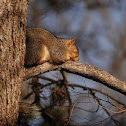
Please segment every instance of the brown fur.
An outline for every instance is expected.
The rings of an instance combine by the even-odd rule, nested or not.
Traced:
[[[71,39],[61,39],[57,38],[52,34],[46,30],[39,28],[29,28],[31,29],[27,29],[26,36],[26,49],[25,64],[26,66],[30,66],[37,65],[43,63],[47,61],[51,63],[53,62],[58,64],[61,63],[65,62],[69,60],[77,61],[79,59],[79,55],[77,47],[74,45],[75,41],[75,39],[69,40]]]

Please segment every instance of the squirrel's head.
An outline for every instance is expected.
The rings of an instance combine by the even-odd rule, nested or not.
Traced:
[[[75,61],[79,60],[79,53],[78,48],[74,45],[75,41],[75,38],[72,39],[67,41],[67,45],[68,49],[67,58],[73,61]]]
[[[53,48],[51,51],[51,57],[54,63],[58,64],[63,63],[69,60],[75,61],[79,60],[79,53],[77,47],[73,44],[75,43],[75,39],[74,38],[72,39],[57,39],[57,43],[52,46]]]

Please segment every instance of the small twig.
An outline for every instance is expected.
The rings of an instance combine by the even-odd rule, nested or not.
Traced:
[[[53,83],[57,83],[57,81],[50,78],[39,75],[38,75],[35,77],[42,79],[53,82]]]
[[[94,98],[95,100],[96,98],[96,102],[97,101],[99,105],[103,106],[101,102],[100,103],[100,99],[99,101],[96,95],[94,95],[96,94],[91,92],[91,94]],[[120,126],[120,122],[116,120],[112,117],[111,118],[117,126]],[[103,107],[104,111],[109,115],[107,116],[111,116],[109,112],[105,109]]]
[[[119,101],[112,97],[113,96],[108,95],[108,93],[103,92],[100,90],[88,87],[82,86],[83,85],[73,84],[69,84],[67,85],[73,88],[74,87],[83,88],[84,90],[88,90],[86,89],[90,90],[95,91],[107,96],[118,103],[122,105],[126,108],[126,105],[123,103]]]
[[[72,103],[70,96],[70,94],[68,88],[68,83],[67,79],[65,75],[65,72],[61,70],[62,76],[63,76],[64,86],[66,90],[67,95],[69,102],[68,116],[68,120],[66,126],[69,124],[70,116],[71,109]]]
[[[27,95],[23,98],[24,100],[29,98],[34,92],[33,91]]]
[[[115,114],[126,112],[126,110],[117,111],[117,112],[110,110],[99,104],[92,102],[88,100],[85,101],[87,101],[94,104],[98,105],[104,109],[105,110],[112,112],[114,114],[112,114],[106,118],[97,122],[95,122],[89,125],[88,126],[97,124],[102,122],[111,117]],[[72,113],[76,105],[79,101],[85,100],[86,99],[81,99],[77,101],[76,101],[73,106],[71,110],[70,117],[71,119]],[[69,121],[70,123],[70,120]]]

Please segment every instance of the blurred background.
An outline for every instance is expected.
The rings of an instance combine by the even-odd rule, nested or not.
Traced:
[[[75,38],[77,47],[78,47],[79,51],[80,62],[92,65],[100,68],[110,73],[121,80],[126,81],[126,23],[126,0],[30,0],[28,9],[27,24],[27,28],[36,27],[40,27],[45,29],[49,31],[59,38],[66,38],[70,39]],[[66,108],[71,105],[71,112],[68,111],[68,115],[66,114],[68,118],[66,122],[70,125],[84,126],[87,125],[98,125],[109,126],[107,125],[116,126],[126,126],[125,111],[126,103],[125,96],[104,86],[104,85],[95,82],[72,74],[58,71],[53,72],[45,73],[37,81],[42,85],[49,84],[49,81],[54,81],[55,87],[53,84],[45,87],[46,88],[40,88],[40,92],[39,97],[41,96],[40,100],[41,104],[44,108],[51,105],[53,101],[56,106],[56,97],[61,96],[59,99],[65,99],[65,102],[57,104],[62,106],[67,106]],[[63,90],[64,86],[56,87],[58,81],[65,80],[63,79],[67,79],[67,88],[63,92],[58,89]],[[51,110],[51,115],[54,116],[53,112]],[[58,96],[55,92],[59,91]],[[67,96],[64,95],[65,91],[67,94]],[[63,122],[65,118],[63,114]],[[62,114],[67,109],[63,110]],[[48,122],[43,119],[43,122]],[[54,100],[52,97],[54,94]]]

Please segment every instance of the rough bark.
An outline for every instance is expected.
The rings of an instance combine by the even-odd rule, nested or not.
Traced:
[[[36,67],[31,68],[29,69],[25,69],[25,78],[23,79],[26,79],[39,74],[45,73],[45,72],[57,69],[62,69],[69,72],[74,73],[78,75],[82,76],[86,78],[91,79],[97,82],[99,82],[110,88],[123,94],[126,95],[126,82],[124,82],[116,78],[107,72],[101,69],[94,66],[93,66],[86,64],[81,63],[77,62],[69,61],[61,65],[54,65],[47,63],[45,63]]]
[[[0,0],[0,126],[8,125],[9,126],[14,126],[16,123],[18,116],[18,110],[19,106],[18,105],[20,94],[20,89],[21,85],[24,75],[24,64],[25,44],[25,40],[26,32],[25,34],[26,25],[26,21],[27,11],[28,1],[26,0]]]

